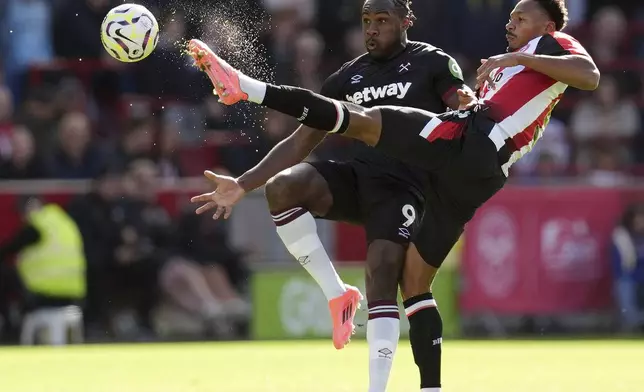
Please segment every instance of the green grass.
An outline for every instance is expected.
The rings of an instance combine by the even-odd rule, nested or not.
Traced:
[[[269,342],[138,345],[84,346],[60,348],[0,348],[0,389],[4,391],[73,392],[164,392],[168,391],[227,392],[247,391],[278,392],[358,392],[367,390],[367,345],[363,342],[352,342],[345,350],[335,351],[330,342],[304,341],[300,342]],[[451,392],[568,392],[572,391],[595,392],[635,391],[644,389],[644,341],[605,341],[476,341],[447,341],[443,348],[443,390]],[[407,341],[400,342],[388,391],[418,392],[417,372]]]

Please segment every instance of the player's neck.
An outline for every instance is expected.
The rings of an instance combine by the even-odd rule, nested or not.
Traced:
[[[395,58],[405,51],[409,42],[405,37],[392,51],[388,56],[378,59],[375,60],[381,62],[386,62],[391,60]]]

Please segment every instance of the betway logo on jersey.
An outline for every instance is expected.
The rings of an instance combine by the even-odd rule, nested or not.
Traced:
[[[361,104],[364,102],[369,102],[373,100],[381,99],[389,97],[395,97],[402,100],[406,95],[412,85],[411,81],[406,83],[394,83],[380,87],[366,87],[361,91],[356,92],[351,95],[347,94],[345,99],[349,102],[357,104]]]

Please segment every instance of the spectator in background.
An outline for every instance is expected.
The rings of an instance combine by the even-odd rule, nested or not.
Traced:
[[[593,151],[590,167],[586,174],[586,181],[591,185],[602,187],[614,187],[626,185],[629,181],[629,177],[624,171],[624,161],[622,157],[616,149],[608,147],[598,148]]]
[[[192,208],[183,212],[177,222],[176,237],[177,251],[186,257],[199,263],[200,267],[213,294],[221,301],[226,313],[235,317],[248,316],[250,305],[243,299],[242,294],[247,288],[249,272],[241,254],[231,247],[228,236],[228,222],[223,220],[213,221],[207,214],[197,215]]]
[[[110,170],[103,170],[92,182],[90,193],[75,198],[67,206],[68,213],[75,221],[83,238],[84,250],[87,263],[87,272],[86,276],[88,285],[84,319],[87,326],[87,333],[93,335],[106,330],[108,325],[107,320],[109,305],[113,295],[108,291],[107,273],[112,261],[112,252],[119,242],[119,229],[117,222],[120,212],[116,207],[118,200],[123,196],[121,176]]]
[[[571,116],[571,127],[573,136],[578,148],[578,157],[577,161],[580,166],[588,166],[592,149],[598,146],[616,148],[620,157],[626,161],[630,161],[632,157],[631,145],[633,140],[641,126],[639,112],[637,107],[632,100],[620,96],[616,80],[609,75],[604,75],[598,88],[591,97],[580,102],[574,109]]]
[[[8,158],[11,151],[11,134],[13,130],[13,119],[14,109],[13,100],[11,92],[7,87],[0,85],[0,158]]]
[[[624,47],[628,23],[623,11],[618,6],[607,6],[596,12],[591,23],[592,33],[592,41],[590,45],[587,45],[589,51],[600,68],[613,63],[617,60],[624,57],[629,57],[628,49]]]
[[[90,179],[96,177],[101,171],[105,164],[104,156],[97,144],[93,143],[91,126],[88,117],[79,112],[73,112],[67,114],[61,119],[58,131],[58,146],[49,160],[47,165],[50,177],[61,179]]]
[[[629,207],[625,212],[621,223],[613,232],[611,250],[612,267],[614,282],[614,294],[618,311],[620,326],[623,331],[632,332],[637,330],[644,331],[644,204],[640,203]]]
[[[182,172],[181,165],[178,153],[178,149],[180,148],[179,129],[175,123],[169,123],[167,122],[163,124],[158,137],[158,143],[156,143],[155,156],[155,161],[159,170],[161,178],[165,180],[173,180],[182,177]]]
[[[296,80],[295,85],[314,91],[319,91],[322,83],[320,72],[320,67],[321,57],[324,52],[324,43],[321,36],[313,30],[306,30],[299,35],[295,43],[295,66]]]
[[[124,179],[125,197],[120,204],[122,218],[119,222],[119,238],[113,254],[112,278],[118,292],[134,292],[139,306],[137,310],[144,332],[153,333],[152,311],[161,299],[157,294],[166,296],[187,311],[201,318],[211,327],[221,331],[223,312],[221,304],[215,299],[207,285],[202,273],[195,264],[177,255],[173,250],[174,234],[172,222],[166,211],[157,202],[158,171],[153,162],[148,160],[136,160],[130,164]]]
[[[7,80],[17,103],[21,100],[28,69],[32,65],[47,63],[53,60],[53,51],[51,30],[52,22],[52,4],[50,0],[4,0],[0,6],[0,8],[4,7],[4,19],[0,21],[2,28],[0,32],[0,50],[2,54]]]
[[[109,10],[119,2],[111,0],[62,0],[57,8],[54,16],[53,29],[54,51],[57,56],[67,59],[99,59],[103,54],[103,49],[99,32],[102,21]]]
[[[23,226],[9,239],[0,246],[0,263],[6,265],[2,272],[4,276],[0,278],[0,282],[9,283],[11,287],[0,287],[6,293],[7,289],[20,295],[23,311],[27,312],[38,308],[51,307],[59,307],[75,304],[80,305],[86,294],[85,265],[82,238],[75,223],[60,206],[53,204],[45,204],[36,197],[25,197],[20,199],[19,209],[23,219]],[[6,267],[9,257],[17,255],[15,267]]]
[[[55,130],[58,113],[54,98],[54,89],[50,86],[41,86],[29,91],[25,100],[17,117],[19,121],[32,131],[35,142],[37,155],[42,156],[48,156],[52,151],[52,146],[55,146]]]
[[[11,180],[16,180],[39,179],[46,178],[46,172],[42,161],[36,154],[33,136],[28,128],[22,125],[16,125],[13,130],[11,137],[11,154],[9,158],[0,162],[0,179]]]
[[[131,119],[126,131],[122,134],[120,142],[116,149],[110,156],[111,161],[110,166],[118,169],[122,172],[126,170],[130,163],[138,159],[151,159],[153,155],[154,133],[155,135],[154,121],[149,117]]]
[[[564,175],[569,166],[571,150],[565,123],[555,118],[551,118],[539,142],[535,145],[531,151],[515,164],[512,168],[512,173],[522,176],[534,176],[539,177],[543,175],[547,177],[554,177]]]

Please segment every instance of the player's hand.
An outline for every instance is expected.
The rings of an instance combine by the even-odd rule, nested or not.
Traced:
[[[224,175],[220,175],[208,170],[203,173],[207,178],[215,184],[215,191],[202,194],[191,198],[191,203],[203,203],[200,207],[196,209],[196,214],[201,214],[216,207],[213,219],[217,219],[223,215],[224,219],[228,218],[232,212],[232,208],[237,202],[243,198],[246,192],[238,183],[236,178]]]
[[[506,53],[499,55],[493,56],[487,59],[481,59],[481,66],[477,70],[477,82],[476,89],[480,89],[487,80],[489,87],[494,88],[494,82],[490,74],[497,68],[506,67],[513,67],[519,65],[518,57],[518,53]]]
[[[478,102],[474,92],[468,89],[458,89],[457,94],[459,102],[458,110],[468,110],[474,107]]]

